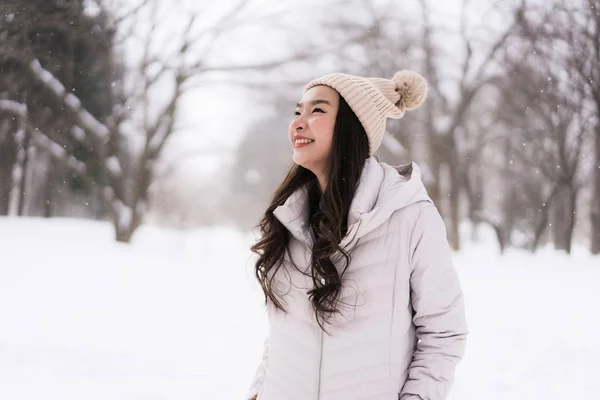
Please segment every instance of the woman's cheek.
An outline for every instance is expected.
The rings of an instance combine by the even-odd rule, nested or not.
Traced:
[[[321,117],[313,121],[314,130],[319,132],[320,136],[332,130],[333,125],[332,125],[331,121],[330,121],[326,118]]]

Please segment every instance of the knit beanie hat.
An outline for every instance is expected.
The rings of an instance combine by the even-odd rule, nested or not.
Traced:
[[[418,107],[425,98],[427,90],[427,82],[421,75],[413,71],[403,70],[395,73],[392,79],[362,77],[338,73],[332,73],[310,81],[305,87],[304,92],[315,86],[322,85],[328,86],[334,89],[343,97],[360,121],[366,132],[369,142],[370,156],[380,147],[385,132],[386,118],[400,119],[404,114],[406,110],[411,110]]]

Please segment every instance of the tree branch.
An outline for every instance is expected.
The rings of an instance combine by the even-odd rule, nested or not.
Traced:
[[[36,58],[29,64],[32,74],[46,86],[57,98],[61,103],[65,104],[65,108],[75,125],[82,127],[85,131],[90,132],[95,140],[95,150],[100,159],[105,155],[104,147],[108,142],[111,136],[108,128],[94,117],[81,105],[81,101],[74,95],[70,93],[66,93],[64,86],[48,71],[43,68]],[[118,172],[123,170],[119,160],[115,157],[110,157],[110,161],[106,160],[104,162],[109,163],[111,167],[107,169],[112,178],[119,178]]]
[[[61,162],[65,163],[72,171],[80,176],[87,176],[88,171],[86,165],[68,152],[65,148],[52,140],[31,122],[28,116],[27,105],[9,100],[0,100],[0,111],[6,112],[14,115],[19,118],[26,128],[32,135],[36,144],[47,151],[50,155]]]
[[[76,123],[82,127],[86,131],[90,133],[98,143],[106,143],[110,135],[108,128],[93,117],[88,111],[84,109],[79,98],[71,93],[67,93],[66,89],[54,75],[42,67],[38,60],[34,59],[29,64],[29,68],[31,73],[50,90],[61,103],[65,104],[65,108]]]

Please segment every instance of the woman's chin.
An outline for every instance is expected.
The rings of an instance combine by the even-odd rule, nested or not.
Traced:
[[[310,160],[303,154],[297,151],[294,151],[293,157],[292,157],[295,164],[299,165],[306,168],[310,164]]]

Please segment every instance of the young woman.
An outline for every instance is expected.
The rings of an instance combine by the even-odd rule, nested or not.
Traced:
[[[422,184],[420,170],[414,162],[397,168],[380,162],[372,156],[382,142],[387,118],[401,118],[407,110],[418,107],[425,97],[427,85],[423,77],[413,71],[398,71],[392,79],[368,78],[336,73],[311,81],[306,87],[288,131],[293,151],[294,165],[276,192],[260,223],[262,237],[251,249],[257,253],[256,276],[265,294],[270,330],[262,360],[247,398],[262,400],[440,400],[448,398],[456,366],[464,355],[467,332],[462,292],[451,259],[444,223]]]

